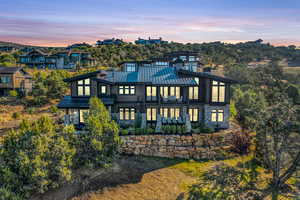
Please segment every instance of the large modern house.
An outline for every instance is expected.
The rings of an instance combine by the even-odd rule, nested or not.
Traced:
[[[155,39],[148,37],[150,38],[146,39],[138,38],[135,42],[135,44],[149,45],[152,44],[166,44],[169,42],[167,41],[163,41],[161,37],[157,39]]]
[[[106,39],[102,41],[100,40],[99,39],[96,43],[97,46],[106,45],[120,45],[126,43],[121,39],[111,38],[113,39]]]
[[[141,120],[141,127],[146,127],[148,123],[156,127],[156,131],[159,132],[162,125],[167,124],[185,124],[190,126],[193,123],[202,123],[209,127],[228,128],[229,122],[230,85],[236,81],[227,78],[213,75],[210,71],[204,72],[200,72],[201,66],[193,67],[186,67],[190,59],[191,63],[200,60],[191,52],[191,58],[187,57],[188,52],[176,52],[166,55],[165,61],[153,61],[123,62],[121,65],[121,71],[97,71],[69,78],[65,80],[71,87],[71,96],[65,96],[57,107],[66,111],[65,120],[65,124],[74,124],[80,128],[84,123],[84,113],[89,111],[89,97],[94,96],[99,97],[107,107],[112,116],[120,125],[125,124],[134,124],[136,120]]]
[[[0,96],[7,96],[11,90],[16,90],[19,94],[24,95],[25,95],[32,90],[32,78],[28,73],[24,71],[22,67],[0,67]]]
[[[93,66],[97,63],[95,59],[91,57],[90,53],[78,51],[71,51],[73,50],[59,52],[52,54],[46,53],[40,50],[34,49],[26,54],[19,57],[19,59],[18,63],[21,64],[31,67],[35,67],[43,69],[45,68],[54,69],[74,69],[78,66],[87,67]]]

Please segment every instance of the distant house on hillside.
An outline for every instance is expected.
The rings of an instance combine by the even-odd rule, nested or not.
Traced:
[[[75,48],[85,47],[89,48],[93,46],[92,45],[85,43],[76,43],[78,44],[73,44],[69,46],[65,49],[70,50],[71,50]]]
[[[11,52],[9,53],[17,51],[20,49],[18,47],[10,46],[0,46],[0,52]]]
[[[58,52],[53,54],[49,54],[44,52],[40,50],[34,50],[24,55],[20,55],[18,63],[23,64],[30,67],[36,67],[40,69],[48,68],[51,69],[74,69],[78,66],[83,67],[88,67],[95,66],[96,62],[97,61],[93,58],[92,58],[90,53],[78,51],[68,51]]]
[[[9,91],[14,90],[18,91],[19,94],[25,95],[32,90],[32,79],[30,75],[26,72],[24,71],[22,67],[0,67],[0,96],[7,96],[9,93]]]
[[[141,44],[145,45],[154,44],[165,44],[169,42],[167,41],[163,41],[161,37],[158,39],[152,39],[149,37],[147,41],[147,39],[137,38],[139,39],[134,42],[137,44]]]
[[[134,67],[140,67],[140,66],[144,67],[159,66],[167,66],[180,67],[186,70],[192,71],[194,72],[198,72],[202,70],[202,64],[199,57],[199,53],[197,52],[181,51],[177,51],[173,52],[164,54],[162,57],[155,57],[148,60],[140,61],[125,61],[121,63],[120,64],[121,68],[128,67],[125,71],[132,70],[136,68]]]
[[[102,41],[100,40],[98,40],[96,44],[97,46],[104,45],[120,45],[126,43],[121,39],[117,39],[114,38],[110,39],[106,39]]]

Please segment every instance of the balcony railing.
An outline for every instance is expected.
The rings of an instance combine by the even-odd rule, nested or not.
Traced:
[[[181,95],[180,98],[175,97],[177,96],[170,96],[166,97],[160,96],[162,104],[163,103],[181,103],[183,102],[183,98]]]

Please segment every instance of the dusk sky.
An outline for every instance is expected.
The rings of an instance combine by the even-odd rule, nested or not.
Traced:
[[[275,45],[285,45],[294,44],[300,46],[300,0],[167,0],[119,0],[39,0],[0,0],[0,41],[7,41],[33,45],[52,46],[65,46],[73,43],[84,42],[94,44],[98,39],[121,38],[127,41],[133,41],[139,37],[161,37],[165,40],[188,43],[217,41],[232,42],[255,40],[260,38]]]

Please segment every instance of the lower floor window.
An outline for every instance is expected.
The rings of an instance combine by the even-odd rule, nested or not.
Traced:
[[[89,110],[87,109],[80,109],[79,112],[79,121],[80,123],[84,123],[85,119],[87,116],[89,112]]]
[[[195,122],[199,121],[198,120],[198,109],[196,108],[191,108],[190,107],[189,112],[190,121]]]
[[[157,109],[155,108],[147,108],[147,114],[146,112],[147,120],[148,121],[156,121],[157,115],[156,117],[157,113]]]
[[[180,116],[180,108],[161,108],[160,110],[160,114],[162,117],[169,118],[174,118],[178,119]]]
[[[135,109],[133,108],[119,108],[119,116],[120,120],[135,120]]]
[[[224,110],[212,110],[211,117],[211,121],[214,122],[223,122],[224,120]]]
[[[73,124],[75,124],[84,123],[85,119],[84,121],[85,116],[89,113],[89,110],[87,109],[70,109],[67,111],[68,113],[72,118]]]

